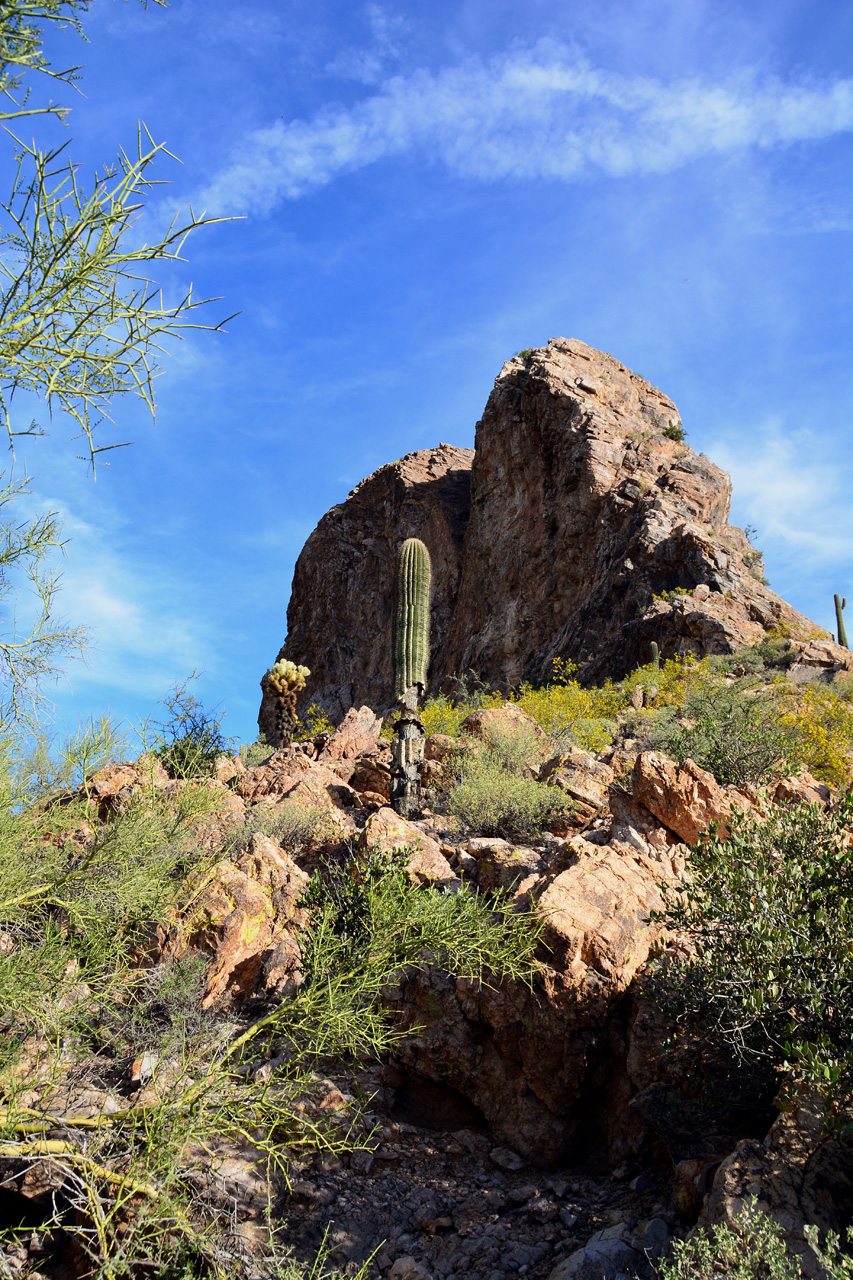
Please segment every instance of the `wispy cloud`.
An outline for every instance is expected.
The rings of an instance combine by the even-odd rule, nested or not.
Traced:
[[[762,540],[778,540],[801,565],[837,563],[840,572],[849,568],[849,548],[853,539],[853,517],[849,501],[849,477],[840,472],[831,454],[825,454],[813,432],[786,430],[781,423],[766,423],[759,433],[744,432],[739,443],[726,439],[710,444],[711,456],[731,473],[736,504],[756,527]]]
[[[336,176],[388,158],[413,155],[465,177],[483,181],[541,178],[571,182],[597,173],[616,178],[634,173],[665,173],[705,156],[730,154],[750,148],[769,149],[800,141],[820,139],[853,128],[853,80],[786,82],[741,71],[725,83],[619,75],[598,69],[552,42],[542,42],[529,51],[507,54],[486,63],[474,59],[436,73],[423,70],[390,78],[378,92],[349,108],[333,103],[310,119],[281,120],[248,136],[234,161],[217,175],[195,201],[215,213],[267,212],[283,199],[295,199],[333,181]]]
[[[73,689],[96,688],[130,692],[154,703],[177,678],[183,678],[196,667],[206,667],[211,656],[204,625],[193,617],[185,588],[181,591],[159,564],[156,572],[121,545],[120,532],[115,521],[93,523],[74,513],[67,504],[40,493],[22,501],[22,512],[53,510],[59,514],[71,550],[67,560],[57,559],[56,567],[61,571],[61,589],[56,601],[58,614],[72,625],[88,628],[90,644],[83,661],[72,661],[67,668],[67,679]],[[19,600],[21,621],[26,622],[34,603],[24,594]]]

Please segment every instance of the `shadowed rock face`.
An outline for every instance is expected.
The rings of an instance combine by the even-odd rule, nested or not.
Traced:
[[[394,558],[405,537],[418,536],[431,550],[433,576],[430,688],[435,691],[446,676],[473,670],[492,685],[507,688],[548,679],[556,656],[575,661],[585,678],[619,677],[649,657],[649,643],[655,639],[664,658],[691,650],[698,655],[731,652],[782,623],[793,637],[809,637],[819,630],[761,583],[761,560],[741,530],[728,524],[731,490],[728,474],[664,432],[681,421],[674,402],[618,361],[577,341],[557,338],[525,360],[518,356],[504,364],[477,428],[475,452],[446,445],[412,454],[373,473],[322,519],[298,558],[288,612],[288,638],[278,656],[308,665],[313,671],[300,706],[317,700],[334,720],[363,702],[382,713],[391,703],[391,598]],[[259,726],[271,732],[270,708],[262,703]],[[666,601],[652,598],[678,589],[686,593]]]
[[[431,669],[443,675],[450,665],[449,643],[457,602],[463,539],[470,509],[470,474],[474,451],[441,443],[437,448],[415,452],[374,472],[322,518],[297,559],[288,611],[288,636],[278,658],[297,653],[312,672],[299,703],[302,708],[316,700],[336,722],[351,706],[365,703],[376,709],[386,709],[392,701],[391,644],[392,586],[396,556],[405,538],[418,537],[428,546],[432,562]],[[259,718],[259,727],[274,741],[271,699],[264,697]]]

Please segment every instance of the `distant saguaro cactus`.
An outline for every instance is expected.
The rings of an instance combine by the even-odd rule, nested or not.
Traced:
[[[838,644],[844,647],[849,647],[848,644],[844,622],[843,611],[846,606],[846,597],[842,598],[836,592],[834,599],[837,622]]]
[[[407,818],[419,812],[421,801],[420,772],[424,749],[424,730],[418,712],[418,700],[425,689],[429,656],[429,628],[431,565],[427,548],[419,539],[411,538],[405,541],[399,554],[394,581],[393,648],[394,698],[400,711],[393,748],[391,803],[396,812]]]
[[[650,654],[651,664],[657,669],[659,669],[659,660],[660,656],[658,643],[651,640],[650,647]]]
[[[274,696],[276,705],[275,720],[275,733],[278,740],[277,746],[289,746],[292,740],[292,736],[298,722],[296,711],[296,694],[305,687],[307,677],[310,676],[310,669],[285,659],[278,661],[267,671],[262,679],[261,684]]]

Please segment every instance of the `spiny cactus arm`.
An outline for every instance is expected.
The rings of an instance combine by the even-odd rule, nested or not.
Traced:
[[[305,687],[307,677],[310,676],[310,670],[306,667],[284,659],[276,662],[267,672],[264,678],[266,683],[271,691],[278,695],[290,692],[297,692]]]
[[[431,569],[429,553],[423,542],[411,537],[404,542],[397,564],[394,589],[393,644],[394,698],[399,701],[412,686],[425,687],[429,655],[429,620]]]
[[[835,593],[834,598],[837,622],[838,644],[846,648],[849,647],[846,632],[843,615],[843,611],[847,604],[846,597],[842,598],[839,594]]]

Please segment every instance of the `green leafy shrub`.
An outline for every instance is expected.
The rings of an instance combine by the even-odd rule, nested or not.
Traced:
[[[154,750],[163,765],[172,777],[184,779],[210,775],[217,757],[230,751],[231,741],[223,736],[221,729],[222,714],[216,715],[207,711],[190,689],[190,684],[198,675],[194,672],[184,683],[176,682],[172,692],[162,701],[169,716],[158,725]]]
[[[690,880],[665,894],[666,910],[653,916],[669,928],[686,933],[695,949],[691,958],[658,962],[653,970],[654,993],[681,1031],[725,1047],[735,1061],[778,1068],[792,1064],[797,1076],[847,1107],[853,1090],[853,913],[853,857],[847,832],[853,820],[853,797],[847,795],[832,812],[806,805],[775,811],[764,821],[735,816],[729,840],[714,835],[699,843],[691,855]]]
[[[265,734],[261,733],[256,741],[250,744],[244,743],[239,746],[239,756],[246,768],[251,768],[267,759],[276,749],[268,743]]]
[[[664,436],[669,439],[683,444],[686,438],[686,433],[680,421],[670,421],[663,432]]]
[[[780,721],[779,699],[747,682],[740,681],[732,685],[709,685],[687,700],[682,709],[683,719],[663,718],[650,734],[651,744],[681,764],[687,757],[713,774],[721,783],[738,785],[762,783],[777,767],[791,762],[796,753],[790,729]]]
[[[760,674],[767,671],[785,670],[792,665],[796,658],[797,648],[782,630],[774,630],[767,633],[760,641],[739,650],[733,655],[718,660],[726,670],[738,664],[743,666],[748,674]]]
[[[690,1240],[675,1242],[672,1257],[663,1259],[656,1265],[658,1280],[802,1280],[804,1274],[798,1257],[788,1253],[783,1232],[779,1224],[751,1201],[732,1225],[718,1223],[710,1231],[700,1230]],[[840,1253],[837,1234],[829,1232],[824,1245],[820,1244],[817,1227],[807,1226],[805,1230],[806,1239],[822,1268],[823,1280],[853,1280],[853,1257]]]
[[[709,1232],[699,1231],[688,1241],[676,1241],[672,1259],[662,1259],[656,1267],[660,1280],[801,1280],[803,1273],[798,1259],[789,1255],[781,1229],[773,1218],[753,1207],[745,1210],[732,1226],[718,1224]]]
[[[850,1251],[853,1246],[853,1230],[848,1230],[847,1235],[848,1250],[841,1254],[839,1238],[835,1232],[828,1232],[822,1247],[817,1229],[813,1224],[805,1227],[805,1236],[823,1269],[827,1280],[853,1280],[853,1255]]]

